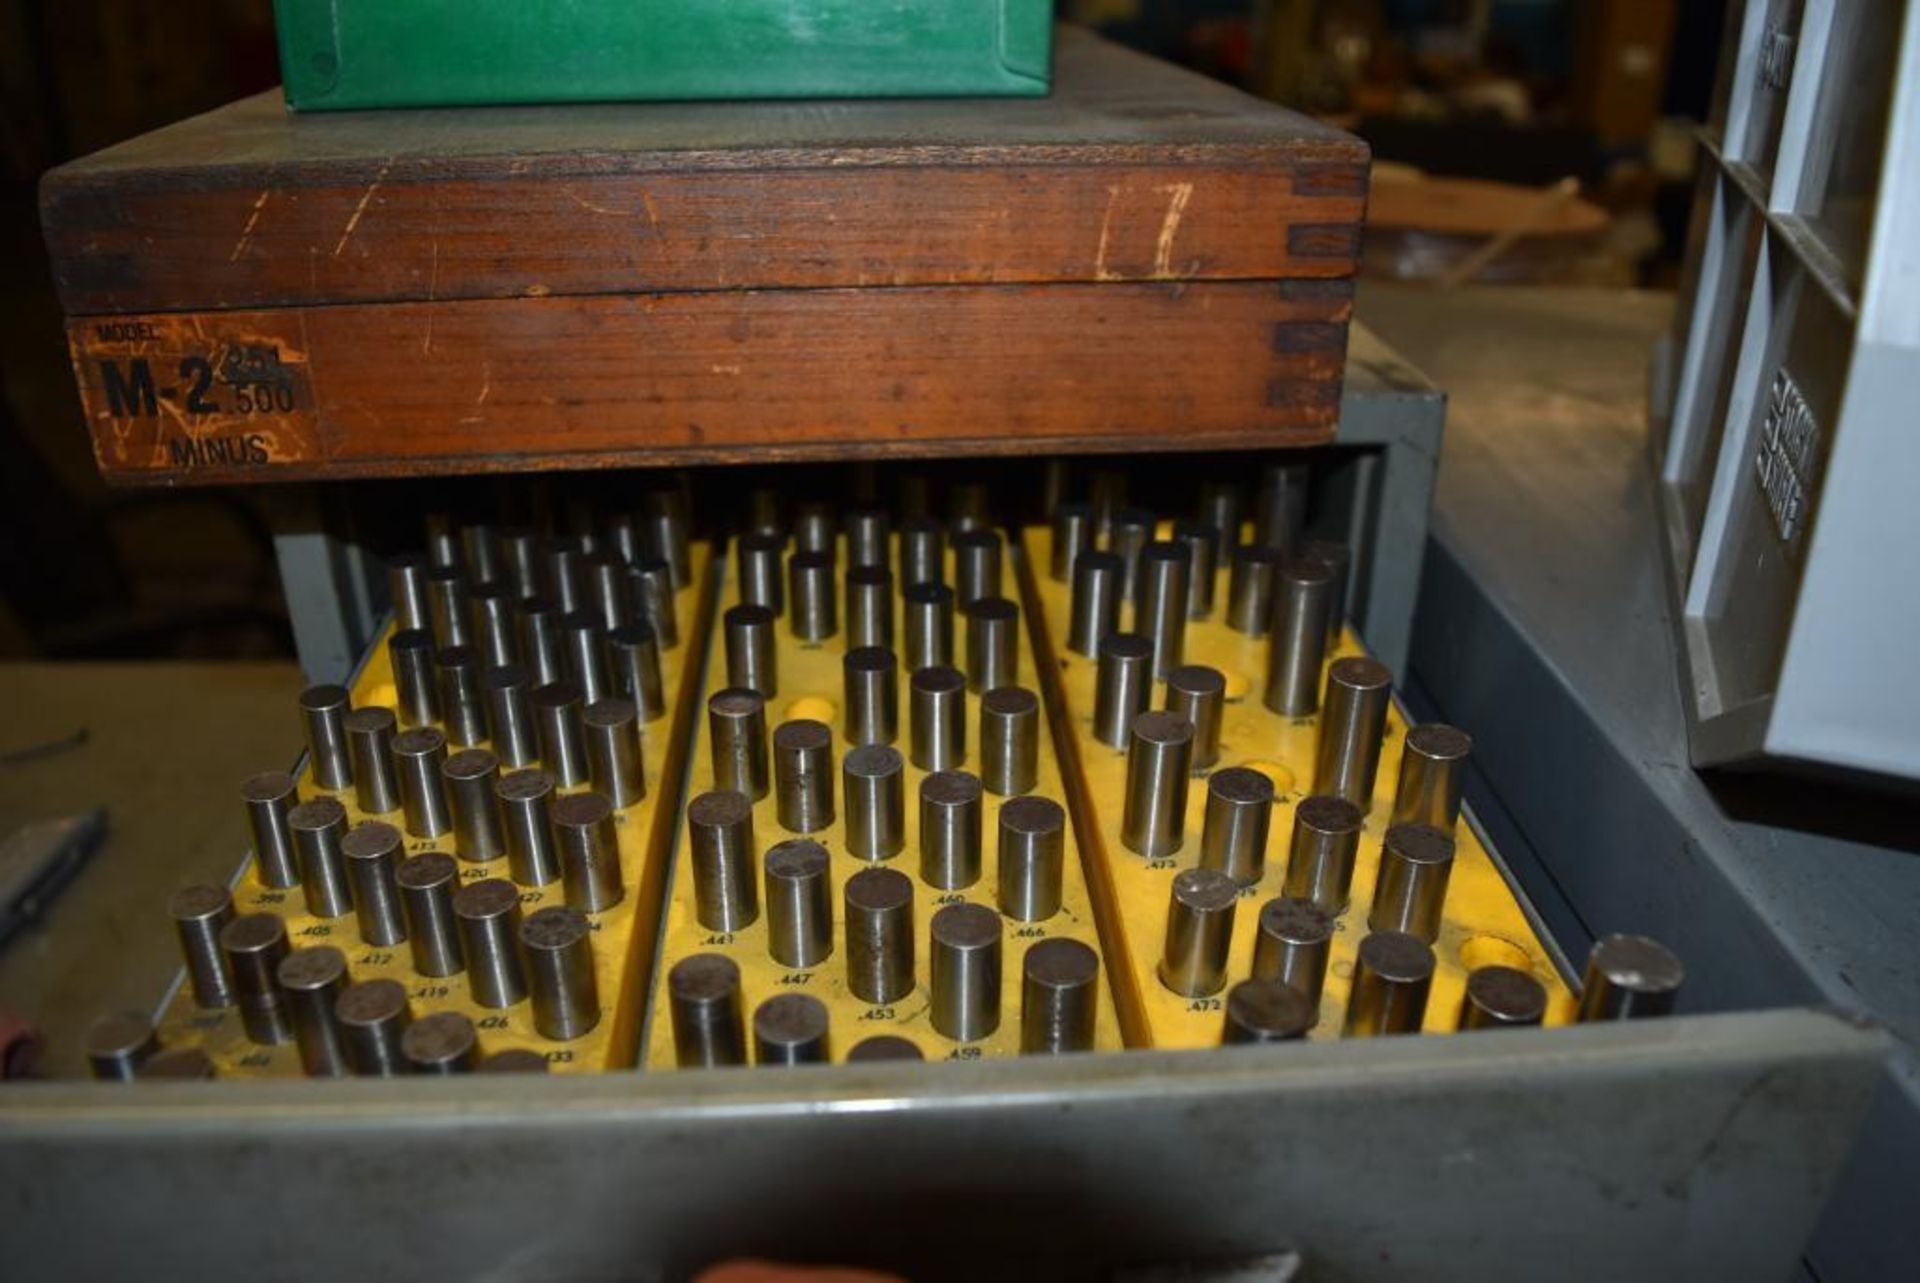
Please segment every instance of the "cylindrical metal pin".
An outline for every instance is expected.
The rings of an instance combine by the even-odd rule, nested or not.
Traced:
[[[412,1022],[402,1035],[400,1044],[411,1073],[447,1075],[474,1071],[479,1063],[478,1033],[471,1019],[461,1012],[445,1011],[427,1015]]]
[[[1259,883],[1264,873],[1275,792],[1271,779],[1259,772],[1245,767],[1231,767],[1214,772],[1208,777],[1199,866],[1219,870],[1243,888]]]
[[[294,950],[277,966],[276,977],[286,1002],[304,1073],[313,1077],[340,1077],[350,1072],[341,1031],[334,1008],[349,982],[345,956],[337,947],[321,946]]]
[[[563,612],[549,599],[542,595],[521,600],[518,609],[522,661],[529,668],[535,688],[565,680],[567,675],[567,661],[561,636],[560,622]]]
[[[1067,819],[1063,808],[1050,798],[1018,797],[1001,805],[998,816],[997,905],[1002,915],[1020,922],[1042,922],[1060,912],[1064,875]]]
[[[958,670],[946,665],[915,670],[910,680],[910,761],[927,772],[957,769],[966,759],[965,710],[966,679]]]
[[[1293,986],[1280,981],[1255,979],[1236,984],[1227,994],[1222,1039],[1223,1046],[1302,1040],[1315,1020],[1316,1008]]]
[[[849,877],[844,886],[847,983],[854,996],[872,1005],[894,1003],[914,988],[914,959],[913,884],[908,876],[890,868],[868,868]]]
[[[837,557],[837,532],[831,507],[824,502],[810,501],[800,505],[795,515],[793,525],[793,543],[796,551],[810,553],[824,553]]]
[[[278,890],[298,885],[299,871],[288,819],[289,812],[299,801],[293,776],[282,772],[266,772],[251,777],[242,785],[241,792],[254,855],[256,876],[263,885]]]
[[[850,567],[845,576],[845,623],[848,647],[874,647],[891,648],[893,641],[893,578],[890,570],[883,564]]]
[[[369,820],[355,826],[342,840],[342,850],[351,883],[359,933],[364,944],[384,947],[395,945],[406,939],[407,929],[397,876],[405,845],[400,831],[391,824]]]
[[[927,582],[908,585],[902,592],[904,628],[904,660],[910,672],[931,667],[945,667],[951,665],[953,657],[953,591],[943,583]]]
[[[1323,563],[1329,570],[1332,582],[1332,591],[1327,620],[1327,645],[1330,650],[1338,644],[1345,621],[1348,587],[1351,569],[1351,550],[1344,544],[1322,539],[1316,539],[1306,542],[1301,556]]]
[[[95,1021],[89,1030],[86,1043],[88,1060],[92,1076],[102,1081],[134,1081],[143,1066],[161,1050],[157,1032],[151,1019],[134,1011],[106,1015]]]
[[[1279,980],[1303,994],[1317,1012],[1329,963],[1336,923],[1333,915],[1307,900],[1284,897],[1263,904],[1258,917],[1251,973],[1255,980]]]
[[[1284,563],[1275,579],[1276,600],[1268,649],[1263,701],[1267,708],[1283,716],[1298,717],[1313,715],[1318,706],[1321,669],[1325,653],[1326,615],[1331,599],[1331,574],[1322,563],[1298,558]]]
[[[1199,521],[1215,530],[1216,537],[1216,562],[1229,555],[1240,542],[1242,522],[1242,497],[1240,487],[1233,482],[1217,480],[1202,482],[1199,505]]]
[[[774,729],[772,737],[776,806],[779,823],[790,832],[804,834],[816,832],[830,825],[835,818],[833,740],[831,729],[819,721],[803,719],[784,723]]]
[[[976,529],[958,532],[951,541],[954,553],[956,598],[963,609],[981,599],[993,599],[1001,597],[1003,578],[1001,537],[996,530]]]
[[[1172,883],[1162,960],[1158,969],[1159,978],[1170,991],[1185,997],[1203,997],[1217,992],[1224,985],[1239,887],[1232,879],[1215,869],[1191,868],[1177,872]]]
[[[922,779],[919,795],[920,879],[938,890],[961,890],[977,882],[982,871],[983,789],[980,779],[968,773],[955,771],[938,771]]]
[[[662,559],[646,558],[628,569],[629,596],[633,606],[630,626],[645,624],[652,631],[661,649],[672,650],[679,644],[678,606],[671,565]]]
[[[308,750],[308,764],[315,784],[321,788],[337,790],[349,787],[352,783],[351,765],[344,723],[350,704],[349,692],[339,685],[317,685],[304,690],[299,698]]]
[[[845,1058],[847,1064],[897,1061],[918,1062],[926,1060],[924,1054],[916,1043],[906,1038],[895,1035],[875,1035],[864,1039],[850,1049]]]
[[[452,856],[436,851],[413,856],[400,863],[396,874],[407,926],[407,935],[415,971],[436,978],[456,974],[465,967],[452,897],[459,884],[458,866]]]
[[[1256,544],[1241,546],[1233,550],[1229,581],[1229,595],[1226,621],[1231,628],[1252,637],[1266,636],[1272,623],[1274,586],[1283,557],[1277,550]]]
[[[590,703],[613,693],[611,659],[607,642],[607,632],[599,615],[589,608],[562,615],[559,624],[565,669],[568,679],[580,689],[583,702]]]
[[[442,770],[447,754],[446,738],[437,727],[424,726],[410,728],[397,734],[393,743],[393,757],[398,780],[405,831],[413,837],[437,837],[451,830],[452,821]]]
[[[1110,536],[1114,520],[1126,504],[1127,490],[1127,478],[1124,472],[1110,468],[1094,470],[1089,483],[1089,501],[1094,510],[1097,537],[1105,539]]]
[[[830,1016],[825,1004],[810,995],[789,993],[769,998],[756,1008],[753,1019],[756,1064],[767,1066],[792,1066],[830,1061],[829,1032]]]
[[[1337,659],[1328,669],[1324,705],[1320,719],[1313,793],[1344,797],[1366,813],[1370,809],[1391,690],[1392,674],[1382,663],[1362,656]]]
[[[506,849],[504,826],[496,790],[500,776],[498,758],[486,749],[467,749],[448,758],[442,770],[452,811],[455,852],[461,859],[471,862],[483,862],[500,856]]]
[[[256,913],[238,916],[220,931],[220,945],[234,984],[234,992],[248,1040],[260,1045],[277,1045],[292,1039],[291,1025],[276,976],[278,965],[290,952],[289,941],[283,920],[272,913]]]
[[[560,876],[559,857],[554,843],[549,808],[555,793],[554,778],[543,770],[528,769],[504,774],[495,784],[510,875],[515,884],[530,887],[546,886]]]
[[[727,956],[716,954],[696,954],[680,960],[668,971],[667,984],[670,1017],[677,1065],[682,1068],[737,1066],[747,1064],[740,968]]]
[[[1263,471],[1256,499],[1255,528],[1256,542],[1290,553],[1299,546],[1304,527],[1311,471],[1304,463],[1268,465]]]
[[[481,583],[472,593],[472,610],[475,628],[475,646],[483,657],[483,667],[491,667],[518,662],[520,649],[518,622],[518,599],[510,585],[502,582]]]
[[[1457,1026],[1462,1031],[1540,1026],[1544,1020],[1548,999],[1546,988],[1532,974],[1515,968],[1495,965],[1474,969],[1467,979]]]
[[[980,699],[980,777],[987,790],[1008,797],[1025,794],[1034,788],[1038,779],[1040,699],[1034,692],[1017,686],[1003,686],[986,691]]]
[[[822,642],[832,637],[838,629],[835,583],[835,559],[830,551],[801,551],[793,554],[788,563],[790,607],[789,620],[794,637],[807,642]]]
[[[1070,621],[1067,643],[1069,650],[1091,657],[1098,655],[1103,641],[1118,632],[1123,587],[1124,563],[1118,555],[1110,552],[1085,551],[1074,561]]]
[[[590,922],[582,912],[567,906],[548,906],[528,915],[519,927],[535,1030],[544,1038],[565,1042],[581,1037],[598,1024],[601,1013]]]
[[[687,517],[684,508],[684,496],[678,491],[665,492],[659,501],[650,495],[642,515],[642,541],[651,556],[668,563],[673,586],[677,590],[692,583],[691,554]]]
[[[904,844],[904,759],[892,746],[871,744],[852,748],[843,756],[842,781],[847,849],[855,858],[870,861],[886,860],[899,852]]]
[[[1406,932],[1431,944],[1437,939],[1444,912],[1445,897],[1456,850],[1453,839],[1443,831],[1426,825],[1398,825],[1387,828],[1382,846],[1380,867],[1368,920],[1369,930]]]
[[[1019,608],[1010,600],[990,596],[976,599],[964,607],[967,620],[966,647],[968,689],[976,694],[1017,683]]]
[[[1436,960],[1430,945],[1416,937],[1399,932],[1374,932],[1360,942],[1354,971],[1345,1026],[1346,1037],[1361,1037],[1418,1032],[1422,1025]]]
[[[781,558],[786,542],[784,536],[768,531],[757,531],[742,535],[736,542],[736,556],[739,601],[743,604],[765,607],[777,616],[784,611]]]
[[[1096,738],[1114,748],[1126,749],[1134,719],[1148,709],[1153,687],[1151,668],[1152,647],[1145,637],[1130,633],[1113,633],[1104,638],[1099,646],[1093,727]]]
[[[770,608],[758,605],[740,605],[728,609],[723,615],[724,647],[728,685],[735,688],[752,690],[769,700],[778,693],[777,646],[774,630],[776,616]]]
[[[435,653],[435,665],[443,725],[449,743],[457,747],[471,747],[484,742],[487,736],[486,707],[480,680],[482,668],[480,652],[469,646],[443,647]]]
[[[1064,503],[1055,507],[1052,520],[1052,536],[1049,566],[1050,577],[1057,582],[1069,582],[1073,579],[1075,563],[1080,556],[1093,548],[1094,514],[1091,505],[1083,503]]]
[[[482,676],[486,704],[489,744],[503,766],[512,769],[530,766],[539,760],[538,737],[531,700],[533,687],[531,673],[523,666],[513,664],[490,668]]]
[[[708,701],[709,732],[715,788],[724,791],[738,791],[754,801],[766,796],[769,787],[768,742],[764,699],[752,690],[732,688],[715,693]]]
[[[562,787],[572,787],[587,782],[590,772],[583,719],[583,691],[572,681],[561,681],[538,687],[531,696],[542,767]]]
[[[1133,719],[1129,735],[1127,784],[1122,817],[1122,840],[1129,850],[1152,859],[1175,854],[1184,845],[1193,727],[1185,718],[1163,710],[1144,712]]]
[[[521,526],[501,531],[499,540],[503,574],[512,587],[517,598],[523,600],[537,594],[539,583],[538,535],[532,528]]]
[[[300,880],[308,910],[316,916],[326,918],[338,917],[352,911],[352,893],[340,844],[346,833],[347,812],[335,798],[322,796],[295,807],[289,813],[289,821],[301,874]]]
[[[1156,523],[1152,513],[1136,508],[1124,508],[1115,512],[1107,549],[1120,557],[1122,564],[1121,594],[1125,601],[1139,602],[1141,556],[1146,545],[1152,541]]]
[[[618,845],[618,833],[609,799],[598,791],[559,796],[550,801],[549,808],[564,885],[566,904],[583,912],[598,913],[618,904],[624,897],[624,878]]]
[[[1174,527],[1174,543],[1187,551],[1187,588],[1186,610],[1188,619],[1206,619],[1212,614],[1215,596],[1215,561],[1220,532],[1202,522],[1182,521]]]
[[[854,745],[891,744],[897,737],[898,703],[897,667],[894,653],[885,647],[861,645],[847,651],[843,659],[843,701],[845,712],[844,730],[847,741]]]
[[[355,1075],[374,1077],[393,1077],[410,1072],[401,1043],[413,1019],[405,986],[392,979],[376,979],[350,984],[335,1003],[335,1015],[348,1065]]]
[[[829,876],[830,858],[825,848],[810,839],[792,839],[776,844],[766,852],[763,863],[769,952],[775,961],[788,968],[803,969],[822,963],[832,952],[833,914]]]
[[[631,700],[610,697],[588,705],[583,714],[590,780],[595,791],[606,796],[615,809],[623,809],[639,802],[646,793],[637,711]]]
[[[888,558],[889,534],[890,523],[887,512],[877,509],[857,509],[848,512],[845,517],[848,563],[851,568],[886,566]]]
[[[756,854],[752,804],[739,792],[726,791],[702,793],[691,800],[687,813],[696,920],[711,932],[735,933],[758,919],[759,905],[753,865]]]
[[[1185,546],[1174,542],[1151,542],[1142,550],[1139,566],[1139,590],[1135,629],[1147,637],[1153,651],[1152,670],[1155,680],[1164,680],[1170,672],[1184,662],[1185,633],[1187,618],[1187,572],[1189,559]]]
[[[1677,956],[1660,943],[1642,935],[1610,934],[1597,940],[1590,954],[1581,989],[1579,1018],[1582,1022],[1664,1016],[1673,1010],[1679,989],[1684,981],[1684,968]]]
[[[1405,737],[1391,819],[1392,824],[1425,824],[1449,833],[1453,832],[1459,815],[1462,779],[1472,744],[1469,734],[1446,724],[1431,723],[1413,727]]]
[[[997,1028],[1000,1020],[1002,955],[1002,926],[999,914],[981,904],[961,903],[944,906],[933,915],[930,927],[929,965],[932,1026],[937,1032],[958,1042],[972,1042],[985,1038]]]
[[[903,522],[900,528],[899,550],[900,582],[908,588],[921,584],[945,584],[945,528],[939,521],[926,517],[915,517]]]
[[[471,611],[468,585],[462,570],[456,567],[436,567],[428,572],[430,627],[438,647],[467,646],[472,642]]]
[[[369,814],[384,814],[400,809],[398,786],[391,757],[392,742],[397,730],[397,719],[391,709],[369,705],[349,712],[344,720],[352,768],[356,801],[360,810]]]
[[[402,630],[394,633],[389,640],[388,653],[395,680],[399,720],[407,727],[436,723],[440,717],[438,678],[433,662],[435,647],[432,634],[425,630]]]
[[[609,652],[614,674],[614,686],[619,696],[632,701],[641,722],[653,722],[667,711],[658,637],[651,627],[642,622],[613,631],[608,638]]]
[[[169,915],[175,926],[195,1003],[198,1007],[210,1009],[232,1006],[235,1000],[233,981],[220,945],[220,933],[235,916],[231,894],[223,887],[202,884],[186,887],[175,893],[169,901]]]
[[[470,523],[462,526],[459,533],[464,557],[464,565],[471,580],[476,583],[496,580],[500,577],[502,568],[498,541],[493,527],[484,523]]]
[[[520,905],[518,888],[505,879],[491,878],[464,885],[453,893],[453,909],[458,926],[471,999],[479,1006],[496,1009],[512,1006],[526,997],[526,981],[519,950]]]
[[[402,630],[424,630],[431,628],[431,612],[427,584],[428,560],[423,554],[407,553],[392,558],[388,564],[388,582],[396,629]]]
[[[635,617],[628,591],[628,564],[611,548],[594,553],[585,559],[584,568],[587,590],[587,609],[594,614],[604,630],[609,631],[622,626]]]
[[[1055,1055],[1092,1050],[1097,1022],[1099,961],[1096,951],[1078,940],[1057,938],[1038,941],[1025,951],[1022,968],[1021,1054]]]
[[[1296,806],[1283,894],[1312,902],[1330,914],[1337,914],[1346,909],[1357,856],[1358,842],[1364,818],[1359,808],[1343,798],[1316,795],[1306,798]]]
[[[544,1074],[550,1072],[548,1058],[540,1052],[529,1048],[505,1048],[487,1055],[479,1065],[477,1072],[488,1074],[519,1074],[523,1073]]]
[[[1166,709],[1186,718],[1195,728],[1192,768],[1196,770],[1208,770],[1216,764],[1220,755],[1221,729],[1224,716],[1226,683],[1224,675],[1216,669],[1202,665],[1181,665],[1166,673]]]

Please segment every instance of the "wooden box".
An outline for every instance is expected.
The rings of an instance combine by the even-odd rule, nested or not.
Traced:
[[[82,397],[103,472],[114,481],[176,483],[799,458],[1310,445],[1333,434],[1367,184],[1367,152],[1359,139],[1069,28],[1060,33],[1055,93],[1046,99],[533,107],[289,116],[276,93],[245,100],[56,169],[43,181],[42,213]]]

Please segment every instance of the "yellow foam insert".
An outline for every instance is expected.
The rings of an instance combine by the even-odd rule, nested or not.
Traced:
[[[1110,922],[1125,939],[1109,941],[1108,954],[1124,972],[1121,1002],[1138,1004],[1148,1044],[1166,1048],[1206,1047],[1220,1042],[1225,993],[1196,999],[1175,995],[1157,979],[1173,876],[1197,862],[1206,795],[1204,772],[1196,774],[1189,791],[1185,845],[1172,857],[1148,860],[1126,849],[1120,837],[1127,768],[1126,754],[1097,740],[1092,729],[1097,664],[1065,647],[1071,604],[1070,586],[1050,578],[1052,531],[1035,527],[1023,532],[1029,610],[1038,610],[1043,652],[1053,655],[1090,805],[1081,814],[1096,818],[1096,832],[1079,834],[1106,871],[1114,901]],[[1276,782],[1277,796],[1264,875],[1258,884],[1243,891],[1233,928],[1228,985],[1249,975],[1260,905],[1281,894],[1295,806],[1311,789],[1318,718],[1283,718],[1261,703],[1268,641],[1236,632],[1224,622],[1229,570],[1218,568],[1213,612],[1208,619],[1187,621],[1183,662],[1214,667],[1226,677],[1220,759],[1210,770],[1239,765],[1261,770]],[[1494,963],[1526,969],[1548,987],[1548,1024],[1566,1023],[1573,1015],[1573,1000],[1508,881],[1464,817],[1455,834],[1457,844],[1423,1032],[1445,1033],[1455,1028],[1469,970]],[[1408,721],[1397,703],[1389,711],[1373,802],[1362,833],[1349,907],[1338,919],[1314,1040],[1340,1037],[1357,950],[1377,877],[1385,819],[1390,811]],[[1366,653],[1349,628],[1326,660]],[[1156,684],[1152,705],[1164,706],[1165,684]],[[1120,622],[1131,625],[1129,605]]]
[[[651,960],[659,901],[656,844],[670,840],[678,804],[688,707],[706,634],[700,586],[706,583],[711,557],[707,544],[693,545],[691,583],[676,594],[680,644],[661,652],[663,688],[670,705],[664,714],[641,727],[646,797],[615,813],[626,893],[620,903],[591,917],[602,1018],[591,1031],[565,1044],[546,1039],[534,1030],[529,1000],[498,1011],[471,1002],[464,973],[436,979],[415,972],[407,942],[384,948],[363,943],[353,913],[327,920],[309,914],[300,888],[272,889],[259,882],[250,856],[233,886],[236,915],[270,911],[284,918],[291,946],[333,945],[345,952],[352,980],[393,979],[407,986],[416,1018],[439,1011],[463,1011],[477,1024],[482,1055],[519,1047],[540,1052],[554,1072],[583,1072],[632,1066],[636,1055],[646,968]],[[237,1010],[202,1011],[183,984],[160,1020],[160,1038],[165,1047],[199,1046],[213,1059],[220,1077],[298,1076],[302,1072],[296,1045],[257,1046],[246,1038]],[[397,707],[396,691],[384,634],[352,685],[352,705]],[[402,827],[399,812],[371,817],[359,810],[352,790],[321,790],[302,773],[299,797],[334,796],[347,808],[349,827],[372,817]],[[563,884],[558,880],[542,888],[520,888],[523,915],[564,901]],[[506,857],[459,864],[462,881],[510,877]],[[406,837],[405,855],[437,850],[454,853],[451,834],[429,839]],[[288,705],[288,728],[297,734],[298,709]]]
[[[845,982],[843,888],[847,878],[869,865],[846,852],[839,762],[846,751],[842,713],[846,619],[837,634],[818,644],[799,641],[784,614],[776,623],[778,693],[768,704],[768,733],[784,721],[807,717],[835,729],[835,823],[808,836],[830,850],[835,950],[821,966],[800,972],[782,967],[768,953],[765,912],[742,931],[721,935],[702,927],[695,918],[689,843],[680,835],[666,907],[663,954],[657,969],[645,1060],[650,1068],[673,1068],[676,1062],[664,989],[666,971],[677,961],[698,952],[722,953],[741,967],[749,1044],[752,1010],[763,1000],[784,992],[806,992],[824,1001],[830,1012],[830,1054],[836,1062],[866,1037],[890,1033],[915,1041],[928,1060],[983,1058],[1019,1053],[1021,965],[1026,949],[1044,938],[1067,936],[1100,947],[1092,906],[1071,824],[1061,911],[1047,922],[1028,924],[1004,918],[1001,1019],[993,1034],[975,1043],[960,1044],[934,1031],[929,1020],[928,927],[937,908],[962,901],[995,907],[997,811],[1003,799],[989,792],[983,798],[982,876],[972,887],[950,892],[930,888],[918,878],[918,794],[925,772],[907,760],[904,785],[906,830],[903,851],[885,863],[914,879],[915,987],[905,999],[886,1007],[872,1006],[851,994]],[[1065,785],[1043,703],[1036,794],[1067,804]],[[690,764],[689,799],[715,787],[703,696]],[[1109,1050],[1122,1045],[1109,982],[1111,968],[1103,956],[1095,1047]],[[753,809],[757,854],[794,835],[780,827],[772,789]],[[1024,618],[1019,634],[1018,684],[1038,691],[1036,660]],[[897,671],[899,715],[897,746],[907,758],[911,721],[904,666]],[[962,769],[977,770],[979,697],[966,694],[968,759]],[[724,647],[716,635],[705,687],[706,696],[727,687]],[[717,630],[727,608],[739,602],[737,576],[729,566],[714,619]],[[964,669],[966,621],[955,608],[955,666]],[[901,601],[896,583],[894,637],[904,645]],[[1005,596],[1018,596],[1011,566],[1005,572]],[[953,582],[950,550],[947,582]]]

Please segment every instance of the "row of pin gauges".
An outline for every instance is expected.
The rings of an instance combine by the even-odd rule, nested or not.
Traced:
[[[1004,593],[1004,540],[982,522],[962,520],[953,532],[933,519],[909,519],[895,535],[885,512],[862,509],[845,514],[845,574],[839,567],[840,532],[824,508],[801,511],[793,538],[761,529],[736,540],[737,603],[722,614],[726,683],[707,703],[713,789],[691,799],[686,815],[694,915],[701,927],[728,940],[764,915],[765,947],[775,965],[801,972],[829,963],[836,936],[829,827],[862,867],[842,884],[844,988],[871,1009],[890,1010],[916,990],[915,880],[892,864],[908,844],[908,765],[923,771],[917,796],[917,875],[926,888],[958,894],[982,881],[986,796],[997,797],[993,907],[950,894],[926,925],[927,1018],[934,1032],[961,1045],[991,1036],[1001,1023],[1003,921],[1030,928],[1061,915],[1070,847],[1066,811],[1058,800],[1035,794],[1042,751],[1041,697],[1018,683],[1021,611]],[[683,1066],[804,1063],[830,1060],[830,1006],[810,993],[780,993],[757,1004],[748,1023],[740,964],[720,952],[700,952],[674,962],[665,982],[676,1062]],[[1053,936],[1029,945],[1021,960],[1020,1051],[1051,1054],[1092,1048],[1100,999],[1100,957],[1084,940]],[[768,730],[767,708],[780,694],[781,616],[800,654],[841,643],[840,727],[800,716]],[[914,1040],[885,1033],[854,1045],[848,1060],[924,1056]],[[754,803],[770,794],[783,838],[764,849],[754,827]],[[968,693],[978,702],[977,751],[968,760]],[[907,734],[900,734],[899,676],[907,672]],[[955,646],[955,613],[964,621],[964,648]],[[847,744],[835,770],[836,738]]]
[[[260,905],[277,904],[297,889],[307,912],[332,934],[335,920],[352,918],[361,945],[379,952],[406,945],[415,975],[437,980],[462,975],[472,1006],[498,1012],[530,1000],[533,1029],[555,1043],[581,1038],[601,1020],[592,919],[625,898],[616,814],[646,796],[640,725],[665,713],[659,649],[678,645],[675,586],[692,578],[684,510],[666,493],[649,497],[642,518],[619,513],[566,539],[430,520],[428,554],[399,556],[389,565],[396,626],[387,643],[397,705],[352,707],[347,688],[316,685],[300,695],[312,795],[302,801],[293,775],[265,772],[242,785]],[[345,951],[330,944],[294,948],[281,912],[238,912],[228,889],[202,884],[180,890],[170,903],[197,1008],[236,1008],[249,1041],[263,1048],[293,1041],[309,1076],[546,1067],[540,1053],[511,1048],[481,1059],[476,1022],[460,1010],[415,1017],[407,986],[391,976],[354,980]],[[124,1077],[151,1049],[155,1029],[145,1017],[118,1015],[100,1023],[95,1072]],[[565,901],[522,915],[523,896],[559,880]],[[509,876],[463,880],[462,869],[505,856]],[[180,1047],[177,1059],[213,1068],[204,1051]],[[451,846],[407,853],[408,839]],[[363,818],[353,824],[344,797]]]
[[[1158,517],[1096,493],[1094,503],[1061,503],[1054,512],[1048,573],[1071,587],[1066,646],[1097,663],[1091,729],[1096,740],[1127,755],[1119,843],[1156,867],[1169,867],[1187,844],[1190,781],[1204,775],[1206,792],[1197,856],[1172,877],[1156,974],[1160,984],[1183,999],[1207,1000],[1229,986],[1236,905],[1263,881],[1276,789],[1272,774],[1249,766],[1219,767],[1227,677],[1217,669],[1184,662],[1189,622],[1215,618],[1219,559],[1231,558],[1224,623],[1236,632],[1268,639],[1260,702],[1280,719],[1318,719],[1310,791],[1295,807],[1281,894],[1260,906],[1253,947],[1223,1005],[1222,1042],[1302,1039],[1317,1021],[1338,918],[1348,910],[1362,829],[1373,802],[1393,679],[1385,665],[1360,654],[1326,660],[1341,634],[1350,557],[1343,545],[1302,538],[1308,471],[1300,464],[1266,468],[1247,543],[1237,485],[1205,486],[1197,519],[1176,522],[1163,540]],[[1354,962],[1343,1033],[1358,1036],[1417,1031],[1424,1021],[1455,852],[1462,777],[1472,740],[1458,728],[1432,723],[1412,728],[1405,738],[1366,925]],[[1548,1011],[1549,990],[1528,970],[1497,963],[1473,969],[1466,983],[1456,1027],[1469,1029],[1539,1025]],[[1612,937],[1595,953],[1593,991],[1634,989],[1624,1007],[1639,1015],[1669,1006],[1680,968],[1664,949],[1640,938]],[[1636,972],[1606,964],[1606,949],[1659,953],[1665,961]],[[1582,1014],[1610,1014],[1624,1004],[1595,996]],[[1131,606],[1132,631],[1121,631],[1122,605]],[[1152,707],[1156,683],[1165,685],[1162,707]]]

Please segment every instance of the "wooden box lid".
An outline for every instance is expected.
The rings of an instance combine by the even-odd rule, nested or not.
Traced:
[[[825,454],[1125,448],[1171,433],[1219,444],[1299,443],[1330,435],[1367,185],[1362,142],[1226,87],[1067,28],[1059,38],[1055,93],[1046,99],[610,105],[289,116],[275,94],[260,95],[55,169],[42,183],[43,221],[102,469],[125,479],[171,480],[459,470]]]

